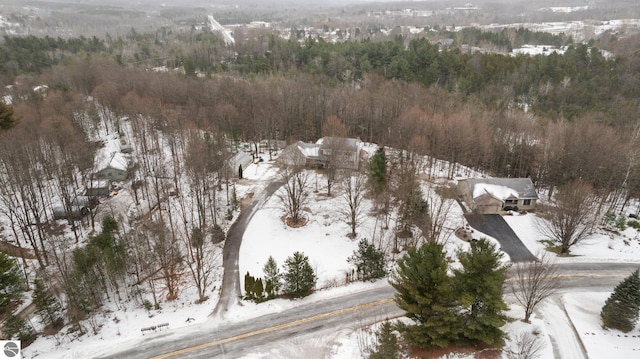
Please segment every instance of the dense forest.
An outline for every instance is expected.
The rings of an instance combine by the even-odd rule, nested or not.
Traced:
[[[533,35],[523,29],[487,35],[472,30],[458,35],[466,41],[491,41],[511,45],[502,41],[551,40],[568,46],[566,53],[533,56],[462,52],[458,47],[443,50],[423,38],[406,41],[398,35],[393,41],[350,41],[336,44],[310,39],[301,44],[265,32],[237,45],[234,52],[224,46],[214,34],[194,31],[180,35],[167,30],[145,35],[132,30],[127,37],[115,39],[80,38],[67,40],[35,37],[15,38],[6,37],[0,49],[4,82],[22,84],[12,87],[15,113],[29,124],[37,97],[38,107],[57,106],[52,110],[40,110],[39,122],[72,105],[66,114],[57,116],[71,121],[71,113],[88,106],[76,97],[89,95],[118,114],[147,114],[158,119],[168,117],[184,126],[220,131],[254,141],[266,138],[312,141],[321,136],[321,123],[334,114],[348,126],[349,134],[371,142],[398,147],[458,163],[499,176],[531,176],[539,186],[555,187],[570,177],[581,177],[606,193],[623,188],[634,191],[637,186],[635,153],[637,132],[639,56],[605,58],[597,48],[573,43],[563,36]],[[60,96],[35,97],[30,88],[44,84]],[[147,69],[157,65],[184,69],[180,74],[153,72]],[[65,105],[47,103],[55,99]]]

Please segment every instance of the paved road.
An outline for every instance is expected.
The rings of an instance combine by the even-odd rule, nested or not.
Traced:
[[[535,261],[536,257],[532,254],[502,217],[501,215],[495,214],[472,214],[468,213],[465,217],[471,227],[498,240],[501,246],[503,251],[509,255],[512,262],[520,262]]]
[[[179,330],[155,333],[129,343],[130,349],[108,356],[108,358],[237,358],[252,353],[260,352],[266,353],[275,348],[294,347],[308,341],[327,339],[329,345],[331,336],[343,330],[350,331],[361,326],[403,315],[392,300],[395,291],[391,286],[383,284],[375,288],[364,291],[304,304],[284,311],[236,322],[208,323]],[[571,263],[559,265],[563,291],[572,292],[610,291],[624,278],[640,266],[638,263]]]
[[[271,196],[275,191],[284,184],[280,181],[276,181],[269,184],[263,191],[253,198],[253,200],[249,206],[241,211],[238,217],[229,229],[223,251],[223,261],[224,273],[220,296],[217,304],[211,315],[223,318],[229,307],[230,308],[238,301],[241,294],[238,265],[239,261],[239,251],[243,236],[246,228],[255,213]]]

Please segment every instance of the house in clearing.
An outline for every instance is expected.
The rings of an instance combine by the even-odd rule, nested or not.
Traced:
[[[121,181],[125,180],[128,174],[129,162],[126,156],[121,151],[121,143],[116,134],[111,138],[104,141],[104,147],[98,149],[95,156],[94,165],[93,178],[114,181]]]
[[[109,155],[107,155],[106,160],[96,166],[96,170],[94,173],[94,178],[101,179],[105,179],[115,181],[121,181],[125,180],[127,176],[128,166],[128,161],[122,153],[118,152],[114,152]]]
[[[359,139],[332,137],[325,137],[320,139],[315,143],[308,143],[299,141],[285,148],[280,158],[282,163],[286,165],[304,165],[310,168],[328,168],[332,166],[341,169],[345,169],[358,170],[360,162],[360,155],[362,148],[362,143]]]
[[[529,211],[535,209],[538,196],[532,181],[528,178],[489,178],[487,179],[470,179],[460,180],[458,184],[458,189],[462,198],[470,210],[476,213],[487,214],[499,213],[507,209],[513,209]]]

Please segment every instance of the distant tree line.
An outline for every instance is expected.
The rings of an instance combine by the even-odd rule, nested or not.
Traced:
[[[176,74],[151,72],[135,67],[129,68],[109,59],[93,58],[66,61],[37,76],[23,76],[10,92],[14,100],[12,117],[21,121],[7,132],[7,152],[24,151],[29,147],[12,145],[13,140],[30,142],[35,128],[43,136],[53,136],[51,141],[56,141],[55,132],[46,131],[46,122],[73,121],[73,112],[89,110],[90,114],[103,109],[82,101],[82,95],[90,95],[116,115],[127,115],[138,123],[140,114],[165,121],[166,128],[189,126],[254,142],[266,139],[314,141],[323,135],[322,126],[330,116],[336,116],[346,127],[345,135],[446,161],[447,174],[452,177],[465,167],[507,177],[531,177],[539,188],[554,188],[575,177],[592,185],[603,202],[622,204],[640,192],[640,169],[636,160],[640,125],[637,121],[638,103],[626,97],[635,91],[612,93],[610,103],[600,110],[589,110],[583,106],[570,122],[554,116],[536,116],[509,106],[488,106],[476,95],[463,97],[437,86],[425,87],[418,83],[386,78],[376,74],[366,74],[356,87],[353,82],[335,81],[326,76],[293,72],[286,75],[236,76],[218,74],[210,78],[200,78]],[[599,53],[580,47],[585,51],[536,58],[541,61],[559,61],[565,64],[569,56],[587,56],[587,68],[596,57],[600,71],[607,65],[615,66],[625,60],[610,61],[599,57]],[[574,97],[581,101],[589,101],[576,95],[573,83],[582,77],[585,84],[593,82],[586,71],[558,86],[549,85],[549,91],[562,91],[566,99]],[[45,83],[50,87],[46,97],[32,91],[34,86]],[[603,87],[597,91],[585,89],[590,97],[604,96],[607,92]],[[478,55],[480,60],[495,57],[510,62],[514,59],[498,55]],[[70,134],[77,132],[77,123],[60,128]],[[618,80],[631,84],[636,74]],[[548,100],[560,103],[565,101],[549,94]],[[55,112],[45,111],[55,105]],[[80,169],[90,165],[81,162]],[[73,152],[82,160],[81,152]],[[607,115],[605,107],[613,111]],[[84,146],[80,137],[78,146]]]
[[[0,47],[0,63],[5,74],[15,75],[30,72],[39,72],[72,55],[105,54],[123,65],[181,67],[187,75],[223,73],[246,75],[289,75],[301,72],[332,81],[349,83],[364,81],[367,75],[376,74],[386,79],[394,79],[442,88],[464,98],[471,94],[489,108],[502,110],[524,105],[533,113],[546,117],[572,120],[590,113],[597,113],[603,122],[611,124],[628,123],[631,111],[635,110],[634,100],[640,93],[636,85],[640,66],[637,55],[608,59],[596,48],[583,44],[574,44],[569,36],[533,32],[526,29],[506,29],[495,32],[482,31],[476,28],[466,28],[454,33],[443,31],[437,36],[455,38],[455,46],[443,50],[425,37],[409,40],[399,35],[389,41],[362,40],[334,43],[308,38],[301,44],[296,40],[285,40],[270,32],[249,32],[232,48],[226,48],[218,36],[208,31],[194,30],[180,33],[164,27],[153,33],[140,33],[133,29],[126,35],[103,39],[82,37],[68,39],[45,37],[5,37]],[[485,53],[460,51],[462,45],[487,45],[505,51],[525,43],[568,46],[565,55],[554,54],[532,56]]]

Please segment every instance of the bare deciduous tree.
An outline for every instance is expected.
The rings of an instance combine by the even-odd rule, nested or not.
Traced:
[[[444,242],[446,241],[448,236],[443,236],[444,225],[455,202],[455,189],[449,188],[448,187],[443,189],[431,188],[426,193],[425,197],[428,207],[426,213],[426,217],[421,227],[423,237],[429,240],[434,240]]]
[[[512,268],[512,280],[510,283],[510,287],[513,292],[516,299],[525,309],[525,315],[523,321],[529,323],[530,317],[537,305],[541,302],[555,293],[559,287],[561,279],[560,279],[557,265],[553,261],[548,252],[543,252],[538,255],[538,260],[533,262],[519,263],[514,264]]]
[[[578,243],[588,237],[595,221],[594,214],[594,197],[592,187],[584,182],[578,180],[574,180],[565,184],[559,188],[558,192],[552,201],[554,205],[550,210],[548,221],[539,221],[538,228],[541,233],[546,236],[559,245],[561,254],[568,254],[570,247]]]
[[[511,350],[508,354],[508,358],[513,359],[534,359],[542,357],[542,352],[545,347],[545,344],[536,333],[528,332],[529,331],[524,331],[517,334],[514,338],[514,342],[515,350]]]
[[[320,148],[321,155],[326,161],[323,169],[327,182],[327,195],[331,197],[331,189],[341,173],[342,169],[349,168],[349,163],[350,159],[347,157],[350,152],[346,138],[336,137],[325,137]]]
[[[301,213],[304,206],[307,202],[309,193],[307,188],[309,179],[308,172],[304,170],[304,158],[298,151],[283,153],[280,159],[282,167],[280,174],[283,185],[284,192],[281,191],[278,196],[280,199],[287,217],[287,223],[294,226],[300,225],[303,219]]]
[[[345,216],[347,223],[351,228],[350,238],[356,238],[356,230],[362,219],[362,202],[365,196],[367,179],[366,175],[360,172],[356,172],[351,175],[344,178],[344,190],[343,195],[345,206],[340,212]]]

